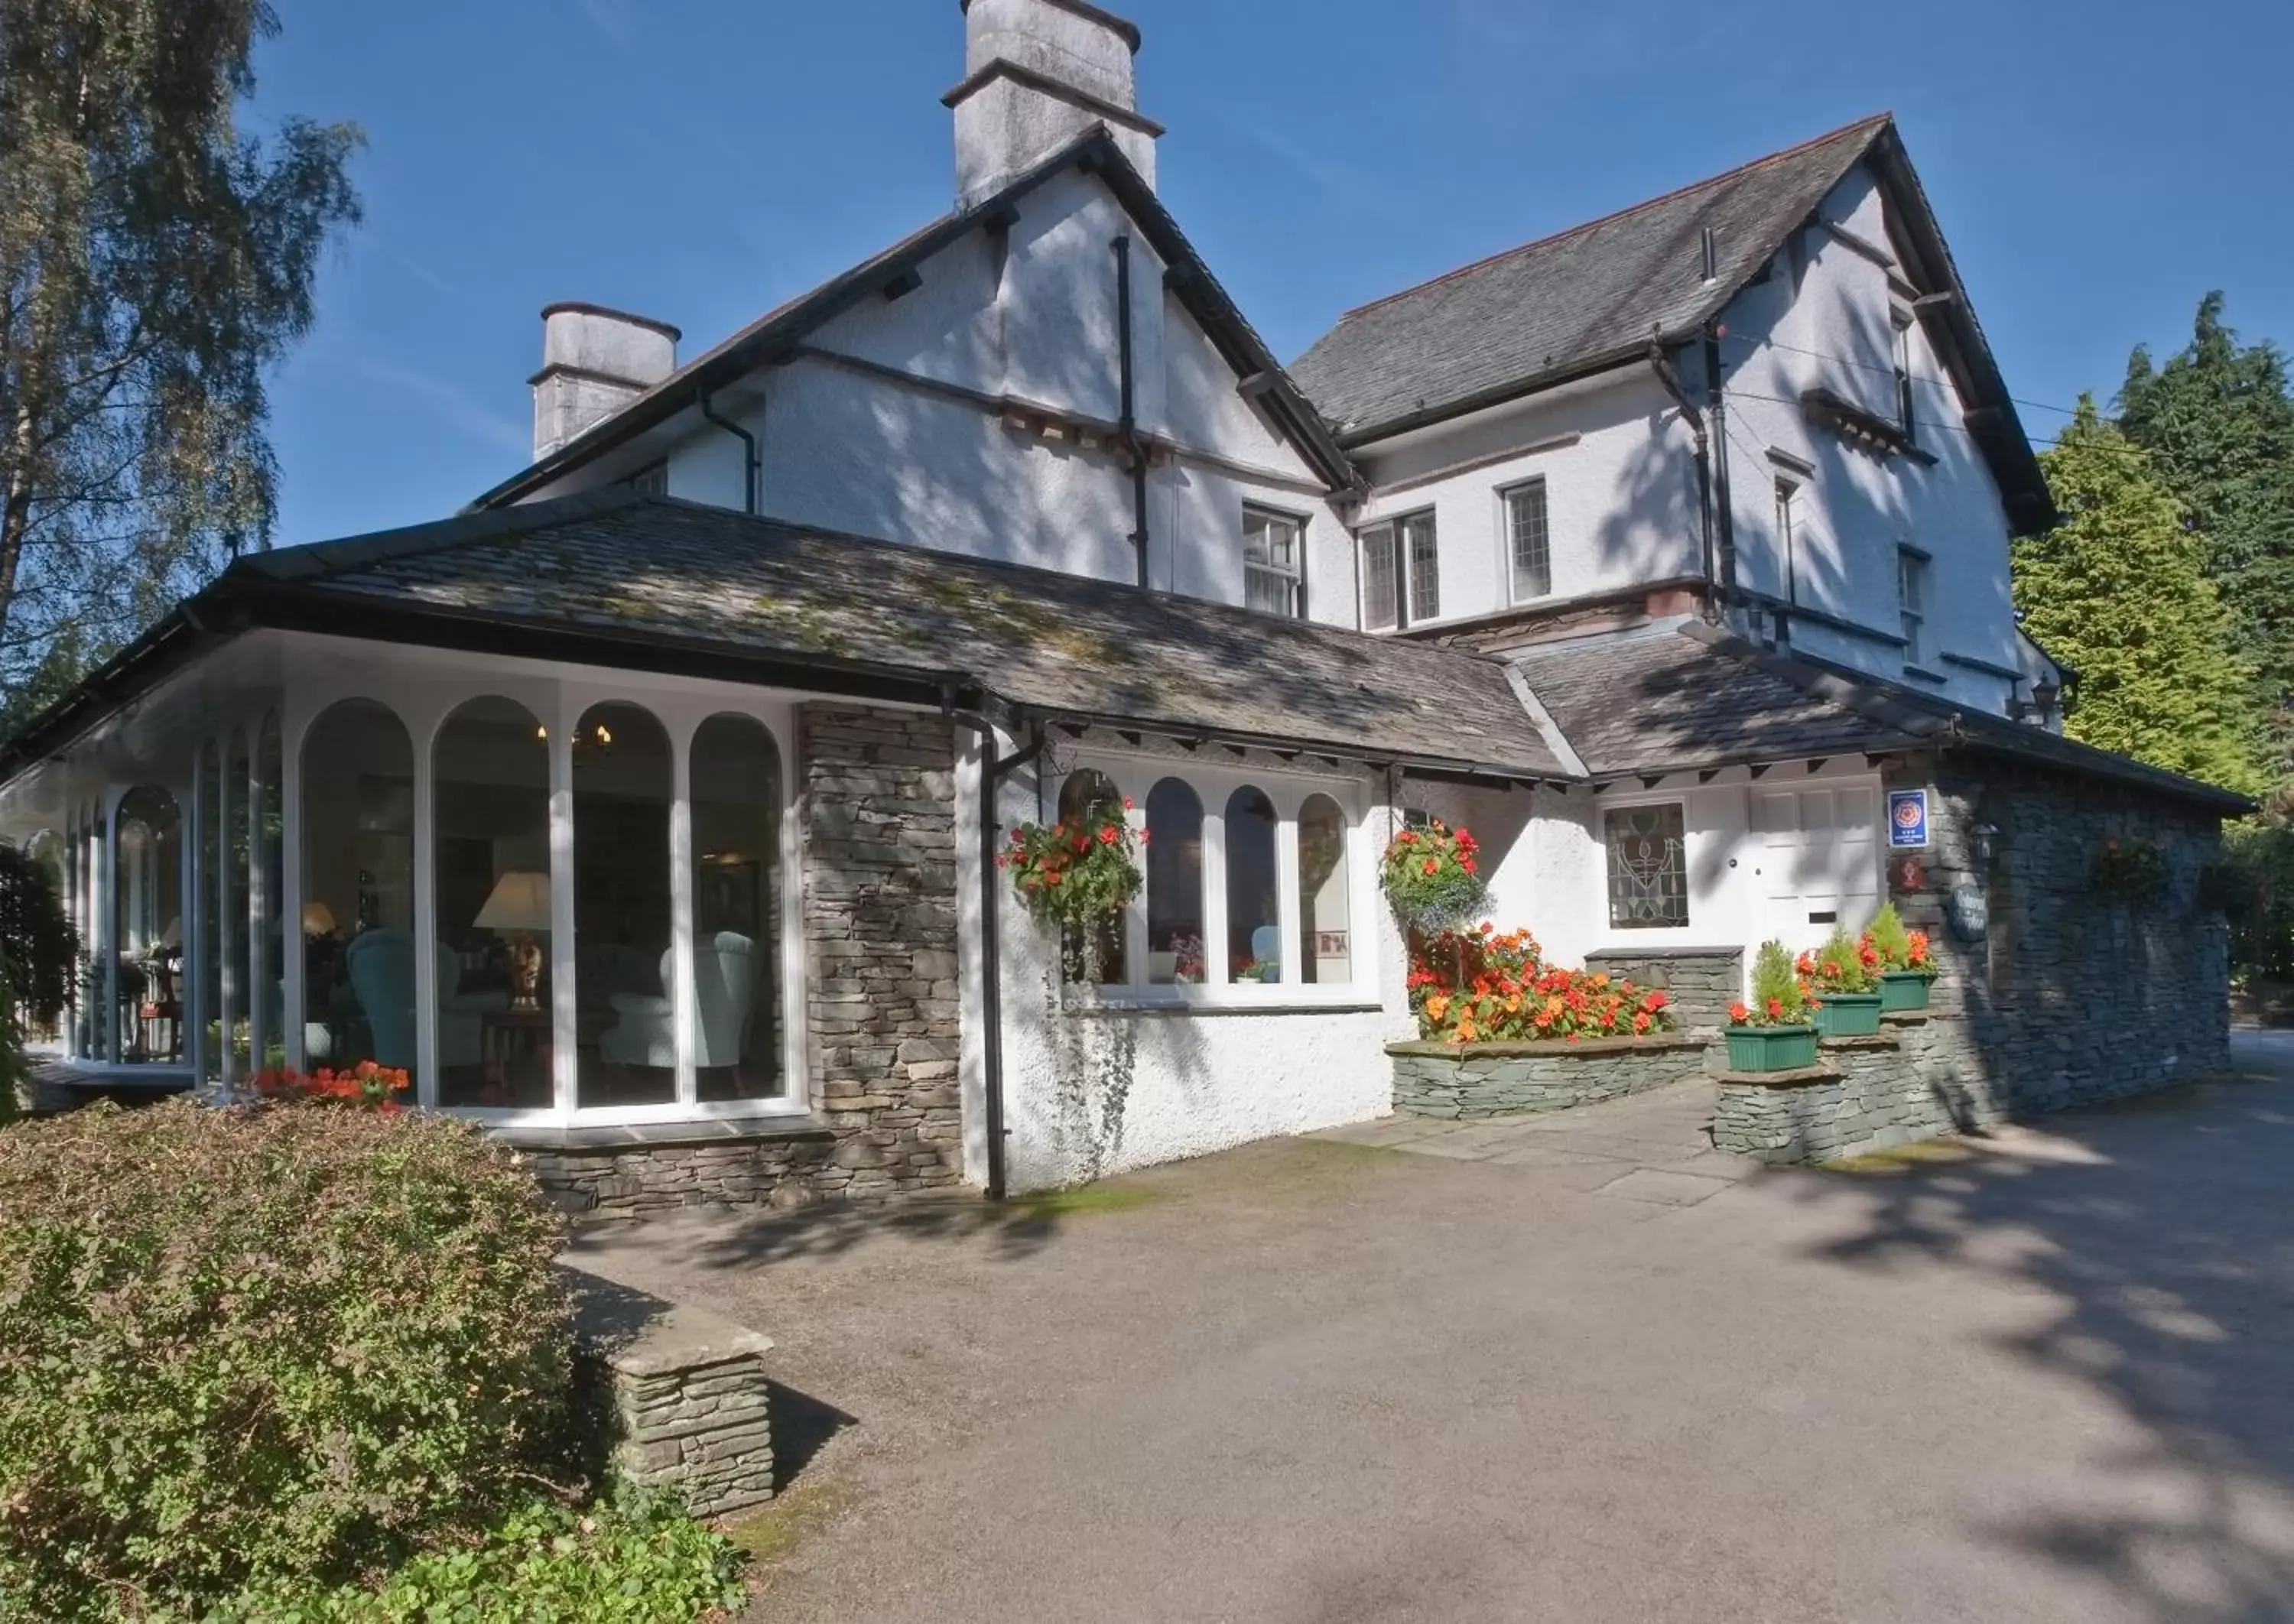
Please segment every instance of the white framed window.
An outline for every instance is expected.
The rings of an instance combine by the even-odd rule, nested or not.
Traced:
[[[1440,615],[1438,547],[1435,514],[1430,510],[1371,524],[1359,533],[1362,559],[1362,611],[1363,629],[1396,629],[1436,618]]]
[[[1899,304],[1892,309],[1894,379],[1899,425],[1908,443],[1916,443],[1915,396],[1911,339],[1915,319],[1909,308]]]
[[[1304,548],[1306,520],[1295,516],[1249,506],[1243,510],[1243,545],[1246,607],[1290,619],[1304,615]]]
[[[1606,808],[1603,827],[1610,928],[1619,930],[1682,928],[1690,923],[1684,804],[1677,800]]]
[[[1145,884],[1119,929],[1125,946],[1097,954],[1098,985],[1090,995],[1101,1005],[1239,1007],[1371,1002],[1376,999],[1375,938],[1357,941],[1355,923],[1374,918],[1374,866],[1365,846],[1365,786],[1354,781],[1242,767],[1213,767],[1158,758],[1094,756],[1078,761],[1052,799],[1061,808],[1120,796],[1132,801],[1131,822],[1146,833]],[[1078,959],[1070,954],[1066,965],[1071,983],[1078,975]]]
[[[1550,596],[1553,589],[1546,482],[1541,477],[1508,487],[1501,491],[1509,547],[1511,601],[1517,604]]]
[[[1926,654],[1924,627],[1930,561],[1924,551],[1907,546],[1899,546],[1898,553],[1898,582],[1901,630],[1905,642],[1904,656],[1907,665],[1921,664]]]

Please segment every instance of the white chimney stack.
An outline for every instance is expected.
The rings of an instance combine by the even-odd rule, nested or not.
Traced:
[[[671,376],[675,371],[679,329],[665,323],[590,304],[560,302],[544,308],[545,340],[543,366],[530,380],[533,396],[533,457],[538,462]]]
[[[1125,156],[1151,186],[1155,179],[1155,144],[1162,127],[1137,113],[1133,59],[1142,41],[1135,25],[1083,0],[961,0],[966,15],[966,78],[942,99],[954,113],[959,205],[977,201],[1096,124],[1107,126]]]

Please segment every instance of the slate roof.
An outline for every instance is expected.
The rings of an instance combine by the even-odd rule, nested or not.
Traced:
[[[1326,425],[1201,258],[1151,186],[1127,160],[1104,126],[1097,124],[982,199],[927,223],[883,251],[755,320],[564,445],[476,499],[473,508],[504,507],[521,500],[591,459],[693,407],[702,397],[731,386],[761,366],[786,357],[805,337],[865,298],[880,297],[900,277],[951,244],[1010,214],[1044,184],[1063,172],[1079,167],[1102,178],[1167,268],[1168,285],[1240,377],[1265,379],[1260,398],[1333,490],[1355,485],[1360,476]]]
[[[2244,796],[2078,743],[2034,726],[1959,707],[1913,688],[1804,658],[1769,651],[1701,622],[1692,621],[1637,633],[1558,642],[1520,652],[1511,661],[1595,779],[1675,773],[1734,764],[1795,761],[1827,756],[1948,745],[2111,780],[2212,805],[2231,816],[2253,810]]]
[[[386,617],[533,627],[797,664],[830,692],[841,677],[895,675],[978,688],[1037,713],[1106,720],[1524,777],[1569,775],[1514,694],[1502,663],[1480,656],[1047,571],[818,532],[704,505],[618,491],[528,505],[397,532],[248,556],[227,572],[220,589],[291,594],[306,613],[321,599],[350,612],[374,636]]]
[[[1495,391],[1570,376],[1641,353],[1657,335],[1673,342],[1698,329],[1738,291],[1891,125],[1883,114],[1680,191],[1509,251],[1351,312],[1291,366],[1293,377],[1349,442],[1422,415],[1438,415]],[[1702,279],[1702,230],[1715,227],[1720,273],[1710,284]]]

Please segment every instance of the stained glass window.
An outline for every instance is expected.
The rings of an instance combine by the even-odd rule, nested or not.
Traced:
[[[1615,930],[1686,927],[1688,922],[1683,808],[1678,802],[1608,810],[1605,821],[1610,923]]]

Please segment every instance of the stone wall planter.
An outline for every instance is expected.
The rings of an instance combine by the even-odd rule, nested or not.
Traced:
[[[1645,1038],[1603,1038],[1581,1041],[1462,1044],[1405,1043],[1387,1046],[1394,1072],[1394,1106],[1398,1113],[1431,1118],[1479,1119],[1543,1113],[1612,1099],[1688,1080],[1704,1070],[1704,1043],[1695,1036],[1670,1034]]]
[[[1883,994],[1824,994],[1816,1014],[1816,1027],[1824,1037],[1868,1036],[1879,1033],[1883,1005]]]
[[[1883,1013],[1898,1013],[1925,1011],[1929,1007],[1930,989],[1932,978],[1916,971],[1886,971],[1879,978]]]
[[[1814,1065],[1818,1052],[1818,1028],[1810,1024],[1760,1027],[1731,1027],[1725,1030],[1729,1068],[1732,1072],[1770,1073],[1789,1071]]]

